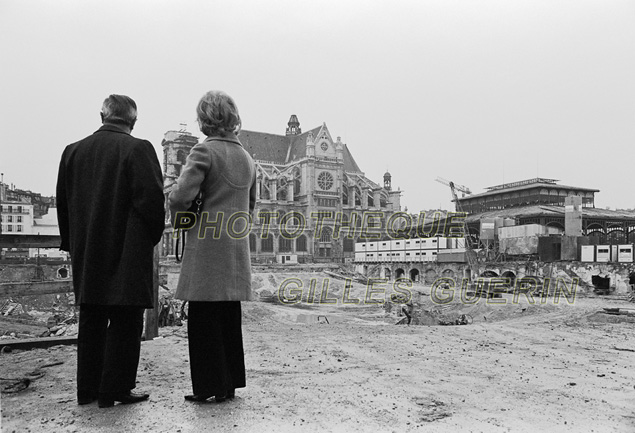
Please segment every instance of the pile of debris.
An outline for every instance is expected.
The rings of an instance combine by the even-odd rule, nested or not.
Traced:
[[[78,319],[74,311],[71,315],[67,316],[59,314],[56,314],[48,318],[47,323],[47,330],[40,334],[39,337],[62,336],[76,336],[78,333]]]
[[[23,306],[19,303],[13,301],[12,299],[8,299],[0,308],[0,314],[3,316],[16,315],[20,315],[25,313]]]

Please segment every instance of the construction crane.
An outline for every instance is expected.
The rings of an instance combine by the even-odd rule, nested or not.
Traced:
[[[455,190],[457,190],[461,192],[462,193],[462,197],[465,197],[465,195],[469,195],[473,193],[472,192],[468,187],[462,185],[458,185],[453,182],[437,176],[436,181],[447,186],[449,186],[452,190],[453,195],[456,201],[456,199],[456,194]],[[457,200],[456,203],[458,207],[459,204]]]
[[[471,272],[470,278],[473,282],[475,280],[474,276],[479,277],[479,264],[477,254],[475,250],[475,246],[471,237],[469,231],[466,221],[462,219],[464,239],[465,242],[466,256]],[[440,183],[450,187],[451,192],[456,209],[456,212],[462,213],[463,211],[456,192],[458,190],[463,193],[463,197],[467,194],[471,194],[471,190],[463,185],[457,185],[453,182],[437,176],[435,180]]]

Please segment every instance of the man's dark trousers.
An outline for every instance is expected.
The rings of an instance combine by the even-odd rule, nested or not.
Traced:
[[[132,306],[110,306],[81,304],[80,309],[78,343],[78,357],[77,374],[78,392],[91,395],[118,393],[126,393],[135,388],[136,384],[136,377],[140,354],[140,346],[143,329],[143,318],[144,308]]]

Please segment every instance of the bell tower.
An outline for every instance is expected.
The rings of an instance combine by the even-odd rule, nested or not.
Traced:
[[[391,174],[387,171],[384,175],[383,177],[384,181],[384,188],[389,191],[391,190]]]
[[[286,136],[298,135],[302,133],[301,132],[300,124],[296,115],[295,114],[291,115],[291,116],[286,129]]]

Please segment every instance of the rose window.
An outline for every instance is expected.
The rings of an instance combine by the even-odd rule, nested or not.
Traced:
[[[332,188],[334,181],[333,177],[330,173],[326,172],[321,172],[318,176],[318,186],[323,190],[329,190]]]

